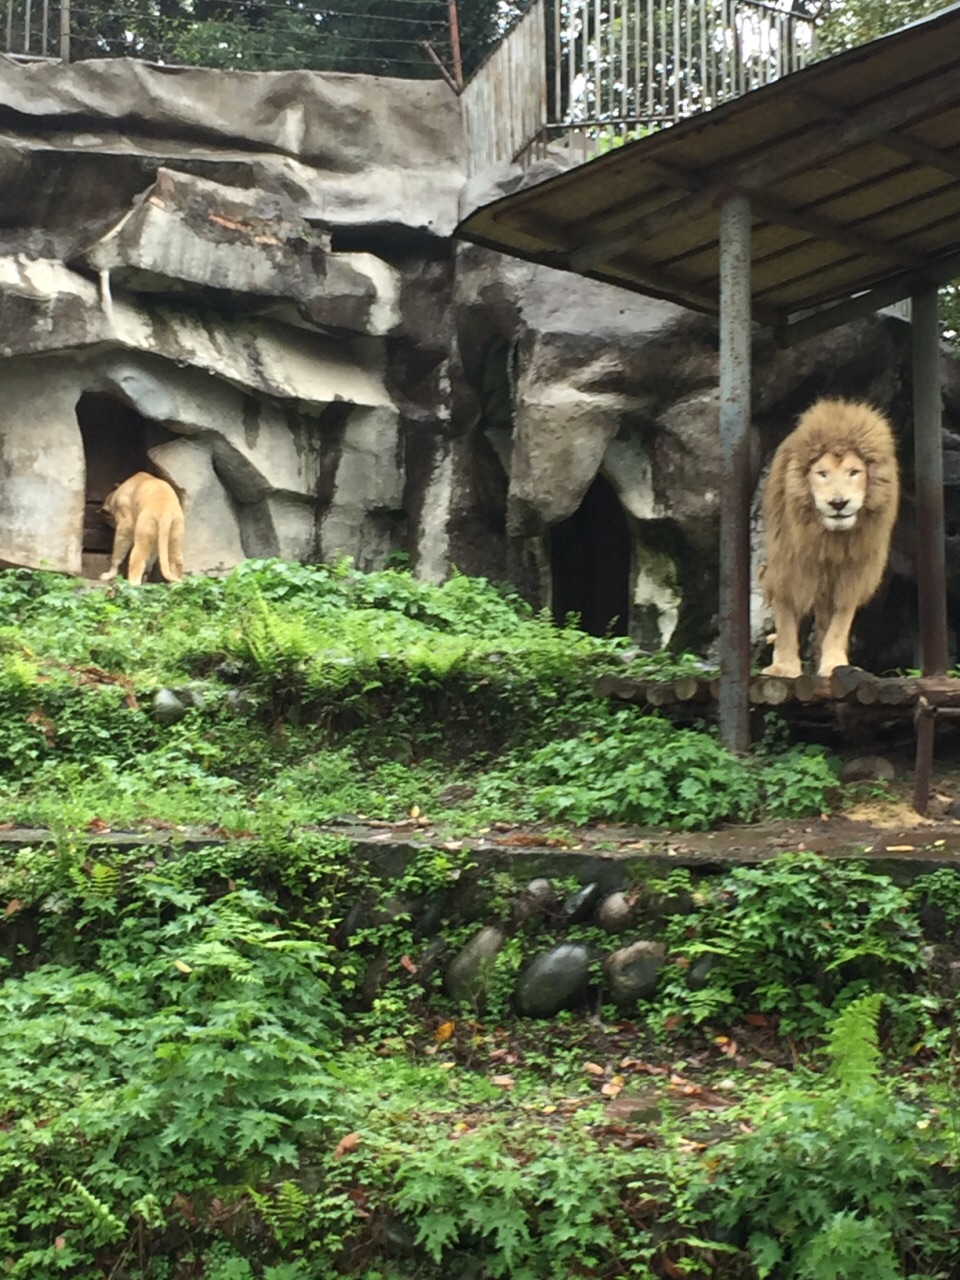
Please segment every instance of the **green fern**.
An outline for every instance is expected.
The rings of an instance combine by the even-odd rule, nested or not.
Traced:
[[[879,1015],[884,999],[882,993],[871,993],[859,997],[844,1008],[834,1020],[827,1037],[827,1052],[830,1062],[830,1075],[843,1092],[850,1093],[861,1092],[876,1085],[881,1061],[877,1030]]]
[[[126,1226],[112,1211],[109,1206],[92,1193],[84,1184],[74,1177],[68,1176],[63,1181],[62,1185],[69,1189],[81,1202],[88,1211],[96,1228],[96,1233],[102,1244],[122,1238],[126,1233]]]

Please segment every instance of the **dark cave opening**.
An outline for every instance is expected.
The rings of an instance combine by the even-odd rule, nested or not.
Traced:
[[[149,458],[149,450],[157,445],[176,439],[175,435],[158,424],[147,419],[130,406],[107,394],[86,392],[80,398],[75,409],[84,449],[86,473],[82,553],[82,572],[85,577],[94,578],[109,567],[114,531],[102,511],[103,500],[114,487],[138,471],[160,474]],[[160,580],[155,566],[149,576],[149,581]]]
[[[571,612],[580,614],[580,628],[592,635],[627,635],[629,623],[629,590],[631,566],[631,541],[628,523],[617,495],[608,481],[599,475],[591,485],[575,515],[553,527],[550,534],[550,554],[553,589],[552,610],[555,621],[560,625]]]

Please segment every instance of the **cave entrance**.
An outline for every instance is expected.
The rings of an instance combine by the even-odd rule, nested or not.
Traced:
[[[631,560],[631,539],[627,520],[615,491],[603,477],[597,476],[573,516],[555,526],[550,533],[550,550],[552,581],[552,612],[556,622],[561,625],[568,613],[580,613],[582,630],[595,636],[628,634]]]
[[[84,449],[85,465],[85,498],[82,543],[82,572],[84,577],[94,578],[109,567],[114,531],[101,511],[104,499],[116,485],[139,470],[159,474],[149,457],[148,451],[157,445],[176,439],[175,435],[119,400],[101,393],[84,393],[76,405],[76,414]],[[155,565],[147,580],[159,580]]]

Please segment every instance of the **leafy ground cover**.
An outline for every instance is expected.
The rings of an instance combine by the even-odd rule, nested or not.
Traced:
[[[706,878],[683,871],[635,887],[659,903],[654,926],[668,958],[655,998],[628,1011],[605,1004],[599,979],[591,1006],[535,1023],[515,1017],[508,997],[526,953],[562,939],[604,945],[595,925],[568,925],[556,913],[508,925],[521,882],[476,864],[453,838],[413,852],[401,875],[385,882],[322,822],[354,813],[391,820],[429,807],[452,837],[506,816],[569,826],[591,818],[701,827],[727,818],[822,811],[834,795],[835,769],[823,752],[766,749],[745,762],[726,755],[712,736],[595,702],[592,676],[625,663],[624,645],[557,629],[490,585],[458,578],[438,589],[399,574],[249,563],[225,581],[89,592],[53,575],[0,575],[0,751],[4,818],[49,828],[49,839],[0,854],[0,1272],[19,1280],[62,1276],[155,1280],[385,1280],[715,1277],[820,1280],[955,1276],[960,1265],[955,950],[960,937],[960,879],[950,867],[903,887],[865,865],[796,854]],[[439,903],[447,955],[486,922],[508,933],[482,1005],[456,1004],[445,991],[437,931],[426,919]],[[98,830],[203,824],[233,837],[204,849],[121,852],[97,841]],[[178,689],[193,705],[177,724],[162,724],[152,702],[158,688]]]
[[[451,831],[462,834],[495,818],[583,823],[594,819],[703,828],[724,820],[819,812],[826,808],[836,772],[823,752],[799,748],[742,761],[726,752],[709,732],[675,730],[662,719],[608,706],[592,697],[593,677],[606,669],[628,670],[626,644],[557,628],[490,584],[458,577],[437,588],[397,572],[362,575],[349,569],[248,562],[224,581],[193,579],[175,588],[88,590],[58,576],[12,572],[0,575],[0,703],[0,803],[9,822],[79,830],[94,820],[128,826],[152,822],[212,823],[226,829],[256,830],[274,821],[318,822],[353,812],[384,819],[404,817],[413,805],[444,812]],[[164,726],[151,711],[156,689],[185,687],[193,706],[180,724]],[[637,669],[685,670],[693,660],[663,656],[632,660]]]

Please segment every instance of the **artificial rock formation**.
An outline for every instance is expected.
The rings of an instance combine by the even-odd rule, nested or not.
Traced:
[[[348,554],[363,568],[381,567],[398,554],[421,576],[440,580],[454,568],[512,582],[536,605],[580,614],[587,629],[603,631],[613,619],[642,645],[706,649],[716,634],[720,468],[716,323],[668,304],[453,241],[455,223],[469,208],[555,172],[558,160],[501,167],[467,183],[459,102],[445,84],[304,72],[246,73],[155,68],[122,59],[73,65],[0,63],[0,184],[6,209],[0,247],[0,560],[94,574],[102,568],[110,537],[98,509],[109,487],[137,469],[150,469],[175,483],[185,500],[187,572],[218,572],[249,556],[334,559]],[[885,641],[858,654],[873,665],[912,661],[910,626],[877,627],[877,612],[906,617],[914,607],[909,326],[896,316],[876,316],[784,352],[757,337],[753,395],[757,473],[800,411],[819,395],[863,396],[890,414],[901,433],[906,492],[886,585],[859,632]],[[948,541],[960,535],[960,379],[949,369],[946,396]],[[948,555],[952,611],[960,612],[960,559]],[[755,630],[765,627],[758,593]]]

